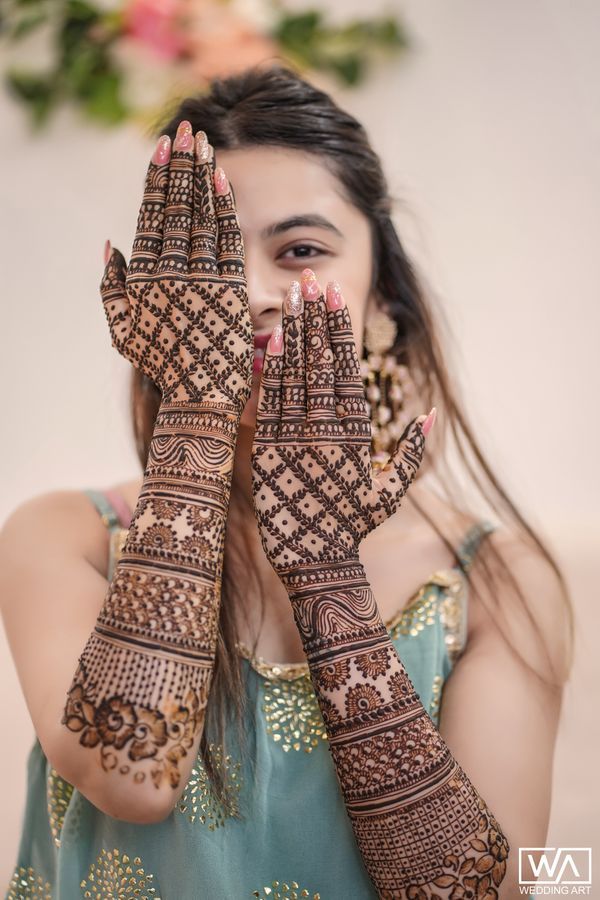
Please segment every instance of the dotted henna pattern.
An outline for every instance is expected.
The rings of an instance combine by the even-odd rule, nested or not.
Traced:
[[[80,745],[96,750],[103,769],[120,773],[134,782],[179,787],[181,779],[180,760],[189,755],[202,730],[215,655],[225,526],[239,418],[251,391],[253,336],[243,264],[243,243],[231,192],[217,196],[213,188],[214,158],[203,163],[191,152],[174,150],[169,165],[150,163],[129,267],[116,248],[107,264],[100,289],[114,347],[161,388],[162,399],[153,434],[143,484],[126,541],[94,630],[85,645],[67,697],[62,723],[79,735]]]
[[[330,749],[361,856],[380,897],[419,900],[466,897],[498,898],[498,887],[505,876],[509,845],[497,821],[448,749],[424,707],[390,639],[359,558],[359,542],[397,509],[419,466],[424,452],[424,435],[416,418],[408,425],[389,464],[374,476],[370,458],[370,424],[348,308],[330,310],[322,295],[315,301],[307,299],[299,313],[283,312],[283,352],[265,353],[252,458],[254,504],[264,550],[288,592],[309,665],[311,678],[327,728]]]

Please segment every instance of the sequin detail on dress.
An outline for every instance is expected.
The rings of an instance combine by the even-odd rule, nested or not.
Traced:
[[[211,742],[209,748],[215,770],[222,775],[225,787],[230,800],[227,806],[214,794],[201,755],[198,756],[183,794],[176,805],[176,809],[188,818],[190,824],[199,823],[207,826],[210,831],[225,825],[227,819],[236,816],[239,810],[238,799],[243,782],[240,776],[241,764],[228,755],[223,758],[222,748]]]
[[[300,888],[296,881],[286,882],[273,881],[270,886],[266,886],[259,890],[253,891],[252,896],[256,898],[268,898],[268,900],[300,900],[300,898],[307,898],[307,900],[320,900],[321,896],[319,893],[312,893],[305,888]]]
[[[6,896],[6,900],[40,900],[52,900],[51,890],[51,885],[40,876],[36,874],[35,870],[30,866],[17,868],[12,876]]]
[[[66,812],[73,793],[73,786],[62,778],[54,768],[50,768],[47,779],[47,801],[48,815],[51,833],[56,847],[60,847],[62,830]]]
[[[261,685],[263,700],[262,708],[265,714],[267,732],[284,752],[304,750],[308,754],[323,741],[328,740],[325,726],[312,684],[308,676],[301,676],[294,680],[264,680]]]
[[[101,900],[136,897],[140,900],[161,900],[152,884],[154,876],[146,871],[139,856],[133,858],[117,849],[108,851],[103,848],[95,863],[90,866],[87,878],[81,881],[82,894],[83,898],[95,898]]]

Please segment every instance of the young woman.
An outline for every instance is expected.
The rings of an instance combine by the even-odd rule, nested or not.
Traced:
[[[317,898],[516,898],[519,846],[544,846],[549,816],[552,763],[562,692],[569,670],[570,607],[557,566],[501,488],[478,449],[448,378],[427,304],[392,224],[385,178],[363,128],[326,95],[283,67],[217,81],[208,95],[186,100],[163,129],[150,163],[131,259],[108,247],[101,292],[113,346],[133,365],[133,420],[144,477],[108,489],[48,493],[22,504],[5,522],[0,541],[0,573],[5,626],[37,737],[28,763],[28,795],[19,855],[8,897]],[[497,513],[498,523],[474,515],[445,466],[449,433],[455,438],[470,478]]]

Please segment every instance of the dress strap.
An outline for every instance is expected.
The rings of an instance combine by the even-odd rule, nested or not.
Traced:
[[[496,530],[497,526],[486,519],[482,519],[474,524],[469,528],[460,545],[457,552],[459,563],[458,567],[465,573],[470,570],[477,552],[484,538],[489,534]]]
[[[87,495],[98,511],[106,527],[111,531],[123,527],[121,520],[117,511],[114,506],[110,501],[107,495],[108,492],[95,489],[86,489],[82,492]]]
[[[116,564],[122,552],[127,536],[127,532],[131,519],[131,513],[123,498],[114,491],[109,490],[85,489],[84,492],[92,502],[98,511],[104,523],[107,527],[110,534],[107,570],[106,576],[108,581],[111,581]]]

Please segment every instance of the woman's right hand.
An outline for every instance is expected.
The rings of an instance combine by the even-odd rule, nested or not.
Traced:
[[[253,358],[253,335],[244,268],[244,245],[231,189],[222,170],[215,170],[214,152],[202,131],[194,136],[189,121],[181,122],[171,151],[169,137],[162,136],[149,165],[129,267],[120,251],[113,247],[99,287],[112,338],[112,345],[161,389],[163,402],[200,402],[241,415],[251,390]]]

